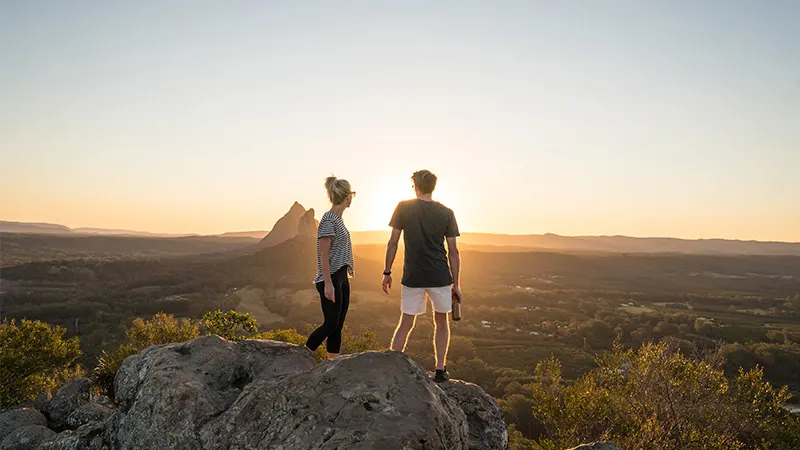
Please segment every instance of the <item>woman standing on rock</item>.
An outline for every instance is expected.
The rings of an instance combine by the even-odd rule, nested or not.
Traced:
[[[329,359],[335,358],[340,352],[342,336],[342,331],[349,306],[350,290],[348,277],[354,275],[354,262],[350,234],[342,219],[343,213],[351,204],[355,194],[348,181],[331,176],[326,179],[325,186],[332,205],[331,209],[323,215],[320,221],[317,234],[317,273],[314,282],[320,295],[324,323],[309,335],[306,346],[314,352],[327,338],[327,350]]]

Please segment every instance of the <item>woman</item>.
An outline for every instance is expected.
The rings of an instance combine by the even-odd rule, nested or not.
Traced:
[[[343,326],[349,306],[350,292],[348,276],[354,276],[354,264],[350,234],[342,219],[343,212],[350,206],[355,194],[348,181],[331,176],[326,179],[325,186],[332,205],[331,209],[322,216],[318,227],[317,248],[317,263],[318,271],[314,281],[320,295],[324,321],[308,338],[306,346],[314,352],[327,338],[327,348],[329,360],[337,357],[340,352]]]

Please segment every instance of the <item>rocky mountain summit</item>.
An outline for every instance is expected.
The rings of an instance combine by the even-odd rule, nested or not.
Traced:
[[[307,348],[275,341],[249,340],[234,343],[215,336],[205,336],[186,342],[151,347],[125,360],[115,378],[115,400],[106,405],[90,399],[90,382],[86,379],[74,380],[62,388],[53,398],[33,408],[16,409],[0,413],[0,449],[41,449],[84,450],[117,449],[385,449],[506,449],[508,436],[502,414],[490,396],[477,386],[466,382],[433,383],[422,368],[400,352],[370,352],[347,356],[317,365]]]
[[[299,236],[307,236],[316,237],[318,222],[315,218],[314,208],[306,210],[300,203],[295,202],[286,214],[279,219],[274,225],[269,233],[260,241],[259,246],[263,248],[274,246]]]
[[[503,415],[494,400],[479,386],[459,380],[437,384],[431,381],[424,370],[403,353],[386,351],[355,354],[317,365],[306,347],[266,340],[246,340],[236,343],[214,336],[205,336],[185,342],[150,347],[124,361],[114,380],[115,399],[91,399],[91,383],[87,378],[74,380],[60,389],[53,398],[36,402],[35,406],[0,412],[0,450],[255,449],[294,450],[328,449],[431,450],[505,450],[508,446],[508,435]],[[578,449],[619,450],[612,444],[596,443]]]

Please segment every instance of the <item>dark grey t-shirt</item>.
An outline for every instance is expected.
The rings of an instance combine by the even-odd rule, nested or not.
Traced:
[[[455,237],[460,235],[453,211],[437,202],[415,199],[401,202],[396,208],[389,224],[392,227],[403,231],[405,250],[405,257],[402,284],[408,287],[440,287],[452,284],[452,280],[444,244],[445,237]]]

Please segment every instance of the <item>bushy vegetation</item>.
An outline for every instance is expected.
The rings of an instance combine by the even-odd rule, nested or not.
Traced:
[[[82,375],[82,371],[79,366],[72,366],[73,362],[81,355],[77,338],[63,339],[65,329],[38,321],[23,320],[18,324],[13,319],[8,323],[0,323],[0,407],[12,406],[34,398],[39,395],[49,393],[63,382]]]
[[[675,346],[663,342],[656,344],[649,343],[636,350],[617,347],[597,358],[598,367],[567,386],[562,382],[560,362],[553,359],[540,362],[535,369],[534,381],[523,386],[521,393],[508,396],[500,402],[509,422],[515,424],[514,437],[518,448],[525,448],[525,434],[533,448],[563,448],[594,440],[612,440],[622,448],[651,449],[794,449],[800,442],[800,420],[784,409],[783,405],[789,396],[786,388],[777,389],[763,379],[763,371],[759,368],[739,372],[735,378],[728,380],[722,370],[704,362],[686,358]]]
[[[386,349],[381,344],[375,333],[368,329],[361,330],[359,334],[354,334],[349,326],[345,325],[342,332],[342,339],[341,350],[342,354],[349,354],[367,351]],[[304,345],[308,337],[303,335],[294,329],[278,329],[271,330],[258,334],[253,338],[272,340],[292,343],[298,345]],[[315,359],[319,362],[328,359],[328,354],[323,343],[314,353]]]
[[[256,319],[251,315],[247,313],[241,313],[234,310],[230,310],[224,313],[220,310],[205,313],[200,321],[205,334],[216,335],[232,341],[239,341],[256,332],[258,328]]]

